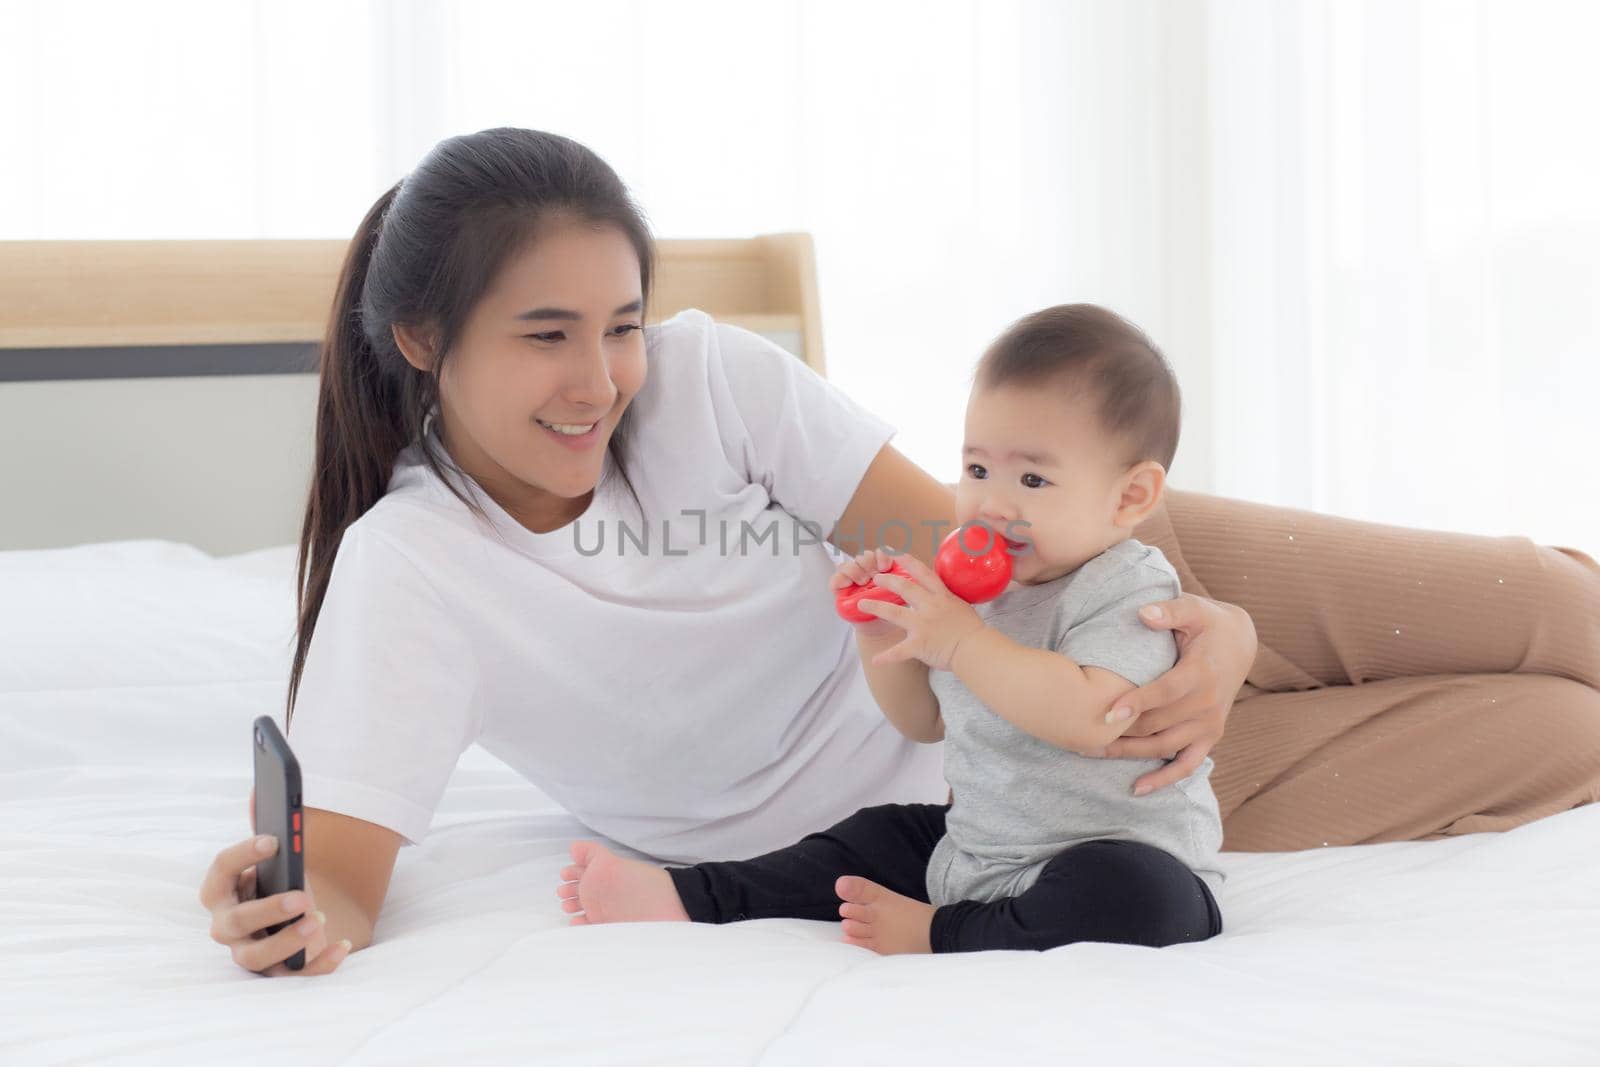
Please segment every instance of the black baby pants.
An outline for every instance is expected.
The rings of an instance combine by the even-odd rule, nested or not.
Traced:
[[[997,949],[1045,949],[1081,941],[1121,943],[1155,947],[1210,938],[1222,932],[1221,914],[1212,892],[1198,876],[1170,853],[1144,843],[1104,838],[1069,847],[1050,861],[1032,886],[1018,896],[990,902],[962,901],[937,908],[929,934],[934,953]],[[696,922],[722,923],[746,919],[780,917],[838,921],[840,902],[834,884],[841,875],[860,875],[905,896],[927,903],[926,870],[932,851],[944,833],[948,805],[919,804],[869,807],[791,846],[748,860],[710,863],[668,869],[689,917]]]

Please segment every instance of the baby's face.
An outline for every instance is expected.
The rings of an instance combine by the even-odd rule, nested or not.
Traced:
[[[1101,431],[1088,400],[1057,384],[1043,387],[974,388],[966,413],[962,476],[957,487],[958,522],[983,521],[1008,538],[1027,543],[1027,550],[1014,556],[1013,579],[1022,584],[1037,584],[1067,574],[1129,534],[1114,522],[1122,506],[1126,469]]]

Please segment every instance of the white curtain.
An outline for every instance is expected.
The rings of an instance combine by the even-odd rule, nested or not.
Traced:
[[[1389,0],[1368,3],[1254,0],[1212,5],[1207,42],[1211,92],[1211,375],[1217,492],[1390,522],[1499,534],[1520,533],[1600,553],[1600,479],[1594,474],[1596,397],[1600,397],[1600,115],[1600,4]]]
[[[1177,365],[1188,405],[1176,485],[1372,519],[1492,533],[1523,532],[1600,552],[1600,507],[1589,503],[1588,413],[1600,382],[1600,218],[1595,6],[1584,3],[1255,0],[876,0],[686,0],[309,2],[77,3],[0,6],[0,238],[347,236],[371,200],[443,136],[505,123],[562,131],[601,152],[634,189],[661,236],[734,235],[804,228],[817,238],[830,376],[899,426],[898,446],[943,479],[956,476],[967,376],[984,343],[1018,314],[1063,300],[1103,302],[1147,327]]]

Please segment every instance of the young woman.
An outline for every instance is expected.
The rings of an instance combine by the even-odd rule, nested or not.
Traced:
[[[254,901],[253,865],[275,845],[247,839],[218,852],[199,891],[216,939],[248,970],[284,975],[283,960],[304,948],[307,974],[325,973],[371,941],[400,845],[421,839],[458,757],[474,740],[529,778],[595,831],[669,862],[758,854],[874,803],[944,800],[937,747],[906,742],[875,708],[846,625],[821,595],[838,551],[905,545],[926,564],[954,514],[954,494],[890,447],[892,428],[767,341],[693,311],[645,330],[653,262],[651,235],[616,174],[581,144],[532,130],[496,129],[444,141],[367,213],[343,267],[322,360],[314,479],[300,545],[300,621],[286,720],[304,777],[307,890]],[[1400,734],[1362,740],[1361,773],[1339,778],[1342,738],[1387,708],[1382,698],[1337,699],[1323,687],[1392,676],[1525,669],[1599,683],[1600,573],[1580,554],[1433,536],[1419,555],[1403,532],[1178,493],[1136,536],[1163,549],[1184,579],[1184,597],[1149,607],[1146,624],[1178,633],[1179,664],[1126,699],[1138,722],[1104,754],[1172,759],[1139,783],[1154,790],[1185,778],[1214,748],[1220,808],[1244,820],[1229,848],[1289,848],[1506,826],[1593,798],[1600,767],[1600,696],[1585,687],[1500,689],[1499,711],[1429,688],[1394,690],[1394,711],[1437,737],[1504,737],[1518,698],[1540,714],[1537,754],[1486,744],[1471,749],[1478,768],[1419,795],[1396,796],[1437,764]],[[1257,702],[1302,700],[1254,718],[1233,750],[1217,743],[1241,687]],[[1494,626],[1475,629],[1439,611],[1469,602],[1495,612]],[[1404,616],[1411,639],[1346,659]],[[1262,650],[1246,611],[1197,594],[1235,596],[1272,627]],[[268,937],[262,928],[304,911],[306,920]],[[1399,588],[1393,574],[1416,572],[1429,586]],[[1484,592],[1486,567],[1512,587]],[[1537,623],[1567,619],[1564,635]]]

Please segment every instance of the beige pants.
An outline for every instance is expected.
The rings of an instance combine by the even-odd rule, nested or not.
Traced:
[[[1502,830],[1600,799],[1600,564],[1577,550],[1536,546],[1525,538],[1472,536],[1393,527],[1171,490],[1162,509],[1135,532],[1138,539],[1161,547],[1178,571],[1185,590],[1242,606],[1252,615],[1259,639],[1259,653],[1215,749],[1212,781],[1224,820],[1225,850],[1276,851]]]

